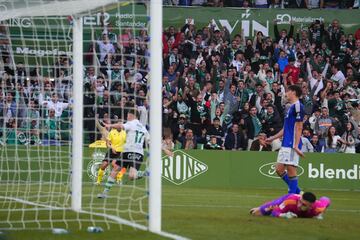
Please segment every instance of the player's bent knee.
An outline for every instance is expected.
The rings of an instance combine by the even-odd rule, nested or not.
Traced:
[[[298,176],[297,175],[297,168],[294,166],[288,166],[287,170],[289,178],[290,177]]]
[[[130,180],[134,180],[137,179],[137,170],[131,167],[129,171],[129,176],[128,176]]]
[[[277,174],[279,175],[283,175],[285,171],[285,166],[282,164],[276,164],[276,165],[275,169]]]
[[[130,180],[135,180],[137,178],[137,174],[135,173],[129,173],[129,176],[128,176]]]

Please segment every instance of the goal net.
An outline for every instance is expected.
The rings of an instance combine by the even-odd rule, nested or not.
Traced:
[[[161,83],[150,88],[150,80],[156,76],[161,81],[161,60],[155,66],[150,60],[157,54],[150,54],[150,49],[156,49],[150,41],[150,30],[157,33],[159,54],[161,59],[161,13],[150,21],[150,12],[155,4],[149,1],[81,0],[38,1],[21,0],[17,1],[1,1],[0,6],[0,141],[0,229],[48,229],[57,228],[76,229],[97,226],[108,228],[125,224],[138,228],[159,232],[161,228],[160,140],[161,134],[161,120],[150,128],[150,117],[161,110],[161,97],[150,94],[158,85],[161,92]],[[136,180],[129,180],[129,168],[122,170],[108,192],[106,198],[99,199],[98,195],[108,188],[108,176],[115,166],[110,161],[108,167],[104,169],[101,181],[97,184],[99,168],[109,150],[106,140],[110,141],[108,124],[127,121],[127,113],[134,110],[141,124],[150,131],[151,143],[144,142],[144,158],[142,162],[137,159],[133,160],[140,166]],[[160,17],[159,29],[150,28],[153,20]],[[149,108],[150,104],[158,104],[159,110]],[[161,1],[151,1],[157,3],[161,11]],[[156,130],[158,135],[152,135]]]

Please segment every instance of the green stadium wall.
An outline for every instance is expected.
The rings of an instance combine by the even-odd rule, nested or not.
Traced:
[[[231,151],[203,150],[174,150],[174,157],[163,156],[162,161],[162,170],[163,184],[181,189],[185,187],[216,188],[263,188],[282,189],[286,188],[285,183],[275,174],[275,165],[278,152]],[[306,153],[306,157],[300,160],[300,165],[298,169],[299,181],[300,187],[305,190],[324,189],[322,190],[356,191],[360,191],[360,155],[339,153],[330,154],[318,153]],[[84,173],[87,172],[84,182],[94,181],[97,169],[105,155],[105,149],[93,149],[89,148],[85,150],[84,169]],[[142,170],[147,167],[143,163]]]
[[[164,155],[162,167],[163,183],[176,186],[201,187],[244,188],[285,188],[285,184],[281,179],[277,177],[274,169],[277,156],[276,152],[225,151],[207,150],[198,150],[188,151],[176,150],[173,159]],[[300,186],[305,189],[323,189],[346,190],[360,190],[360,154],[337,154],[307,153],[305,158],[301,159],[299,168],[298,169]]]

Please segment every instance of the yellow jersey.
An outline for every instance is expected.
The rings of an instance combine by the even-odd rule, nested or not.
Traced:
[[[123,130],[119,131],[116,129],[112,129],[109,133],[107,139],[115,149],[118,152],[123,152],[125,143],[126,141],[126,132]]]

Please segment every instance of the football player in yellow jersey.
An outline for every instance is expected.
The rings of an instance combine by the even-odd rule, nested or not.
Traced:
[[[113,167],[115,166],[115,162],[119,160],[120,160],[126,140],[126,133],[124,130],[120,129],[112,128],[110,132],[108,134],[106,138],[107,147],[109,148],[104,160],[103,160],[102,164],[99,169],[98,172],[96,184],[100,184],[104,175],[105,171],[111,161]],[[126,168],[122,168],[117,175],[116,179],[118,183],[122,181],[121,180],[126,171]]]

